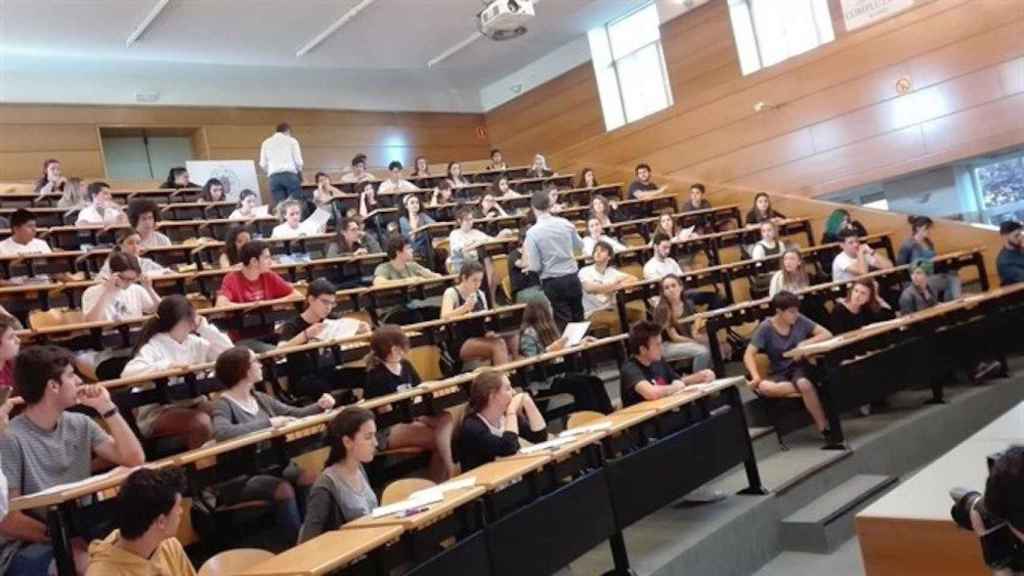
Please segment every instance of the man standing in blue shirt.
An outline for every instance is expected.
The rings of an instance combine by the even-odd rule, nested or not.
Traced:
[[[1014,221],[1005,221],[1000,224],[1000,233],[1004,244],[996,260],[998,275],[1003,286],[1024,282],[1024,238],[1022,238],[1022,223]]]
[[[550,214],[550,197],[545,191],[538,191],[532,195],[531,204],[537,222],[526,232],[524,244],[528,270],[538,274],[543,291],[551,303],[554,316],[562,327],[569,322],[583,321],[582,286],[578,276],[578,268],[574,253],[582,251],[583,243],[574,225],[567,220]]]

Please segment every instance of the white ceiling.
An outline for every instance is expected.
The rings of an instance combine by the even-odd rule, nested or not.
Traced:
[[[391,90],[405,91],[446,86],[449,92],[460,92],[451,108],[468,108],[467,102],[479,101],[479,90],[585,34],[588,30],[649,1],[645,0],[543,0],[536,5],[538,16],[530,24],[527,36],[501,43],[481,38],[432,69],[426,63],[476,31],[475,15],[483,6],[482,0],[376,0],[309,53],[297,58],[296,51],[357,4],[361,0],[171,0],[136,43],[126,48],[125,41],[151,10],[158,0],[0,0],[0,64],[5,64],[11,81],[23,78],[17,74],[43,74],[38,65],[66,71],[70,64],[82,70],[108,69],[122,63],[126,71],[154,62],[168,63],[168,73],[189,75],[189,70],[216,69],[221,76],[236,67],[273,69],[275,79],[287,81],[291,74],[308,86],[310,74],[338,75],[349,81],[367,73],[379,87],[384,75]],[[24,91],[10,90],[17,98],[24,98]]]

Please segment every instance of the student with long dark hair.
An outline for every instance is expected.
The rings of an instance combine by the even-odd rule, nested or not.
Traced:
[[[248,227],[241,225],[231,226],[226,235],[223,248],[218,260],[220,268],[229,268],[241,265],[240,255],[240,251],[243,246],[252,240],[253,236],[252,232]]]
[[[498,371],[482,372],[474,378],[470,391],[469,408],[463,423],[459,439],[462,469],[467,471],[492,461],[499,457],[518,453],[520,437],[535,443],[547,440],[547,424],[529,394],[525,392],[515,393],[506,374]]]
[[[560,351],[566,347],[567,341],[558,331],[549,303],[537,300],[528,302],[524,310],[519,335],[519,349],[521,356],[529,358],[548,352]],[[559,393],[567,393],[573,396],[576,410],[596,411],[607,414],[612,412],[613,408],[602,380],[594,376],[571,370],[566,370],[557,376],[546,378],[540,383]],[[564,364],[561,359],[555,363]]]
[[[155,316],[145,323],[132,354],[132,358],[123,368],[122,377],[139,376],[175,368],[184,368],[214,361],[220,353],[233,345],[230,339],[217,328],[196,312],[193,306],[183,295],[171,295],[164,298],[157,307]],[[136,409],[136,423],[143,437],[153,438],[185,436],[188,449],[199,447],[212,436],[212,428],[209,414],[212,408],[205,396],[164,404],[149,404]]]
[[[134,199],[129,202],[127,212],[129,224],[139,232],[142,245],[147,248],[164,247],[172,244],[171,240],[165,235],[157,230],[160,209],[156,202],[149,199]]]
[[[67,179],[62,174],[62,169],[60,161],[52,158],[43,162],[43,174],[35,183],[34,188],[34,192],[40,195],[58,192],[63,192],[64,188],[67,183]]]
[[[509,349],[504,339],[495,333],[487,331],[483,319],[475,319],[469,321],[461,322],[455,330],[453,353],[458,355],[463,362],[478,361],[490,361],[494,367],[509,361]],[[463,264],[459,274],[458,283],[454,286],[447,288],[442,296],[441,319],[452,319],[489,309],[486,296],[480,288],[484,274],[484,268],[479,262],[471,261]]]
[[[219,441],[225,441],[260,430],[283,425],[295,419],[321,413],[334,407],[334,398],[325,394],[314,404],[301,408],[293,407],[254,389],[255,385],[263,380],[262,363],[251,350],[240,346],[226,350],[218,356],[215,367],[215,375],[226,388],[214,404],[213,413],[214,438]],[[256,500],[269,502],[273,505],[277,522],[283,537],[279,543],[285,549],[292,546],[297,540],[301,524],[299,501],[295,490],[305,493],[315,480],[312,474],[302,470],[296,463],[290,462],[278,476],[263,474],[251,476],[222,490],[218,495],[218,502],[228,505],[239,502]]]
[[[429,214],[422,212],[422,203],[419,197],[411,193],[403,197],[400,210],[399,227],[400,234],[409,240],[413,247],[414,254],[423,259],[428,259],[431,252],[431,236],[421,229],[436,222]]]
[[[452,161],[447,165],[447,180],[453,189],[458,189],[470,185],[470,181],[464,177],[463,178],[461,163]]]
[[[765,222],[776,222],[786,217],[772,208],[770,198],[768,194],[763,192],[758,192],[755,196],[753,204],[746,216],[745,222],[748,227],[755,226]]]
[[[599,184],[597,180],[593,168],[585,167],[581,172],[580,178],[577,183],[577,188],[595,188],[599,186]]]
[[[198,185],[191,182],[190,183],[188,171],[185,167],[177,166],[179,167],[173,167],[169,170],[168,175],[164,183],[160,184],[162,189],[198,188]]]
[[[367,371],[364,392],[365,398],[375,398],[388,395],[417,386],[422,382],[413,364],[407,358],[411,346],[408,338],[397,325],[383,325],[373,332],[370,341],[370,352],[366,358]],[[382,449],[409,447],[421,448],[432,453],[428,476],[441,483],[454,474],[455,470],[451,444],[454,424],[450,414],[443,411],[435,415],[419,417],[408,423],[398,423],[378,433],[378,443]]]
[[[890,306],[877,294],[875,282],[871,279],[857,279],[851,284],[847,297],[836,301],[832,312],[830,326],[832,333],[841,334],[855,330],[870,324],[891,319],[895,316]]]
[[[218,178],[210,178],[204,185],[200,195],[200,199],[205,202],[221,202],[226,200],[225,195],[225,188],[223,183]]]
[[[305,517],[298,539],[300,543],[311,539],[325,532],[336,530],[346,523],[367,515],[380,504],[370,484],[364,466],[372,461],[378,448],[377,429],[372,412],[360,407],[353,406],[343,409],[327,426],[326,443],[329,447],[329,453],[322,473],[310,489]]]

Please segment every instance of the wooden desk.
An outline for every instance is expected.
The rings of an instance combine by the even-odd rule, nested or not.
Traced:
[[[468,478],[474,478],[477,486],[483,487],[489,492],[498,491],[511,484],[519,481],[524,476],[541,468],[551,460],[551,456],[547,454],[537,454],[529,456],[525,455],[518,458],[508,458],[494,461],[470,470],[453,479],[453,481]]]
[[[237,576],[324,576],[354,563],[374,550],[395,542],[404,531],[400,526],[374,526],[362,528],[347,527],[343,530],[326,532],[312,539],[247,569]]]
[[[408,531],[422,530],[454,512],[455,509],[483,496],[486,492],[485,488],[478,486],[445,493],[443,500],[427,505],[427,510],[405,517],[401,517],[393,515],[376,518],[365,516],[355,521],[345,524],[341,529],[387,526],[398,526]]]

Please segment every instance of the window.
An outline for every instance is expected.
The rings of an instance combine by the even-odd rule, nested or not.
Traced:
[[[655,4],[649,5],[589,32],[588,36],[603,113],[607,130],[611,130],[671,106],[672,97],[660,41],[659,18]]]
[[[805,52],[834,40],[835,36],[827,0],[785,0],[784,4],[776,0],[729,0],[730,16],[740,61],[742,73],[746,75]]]

